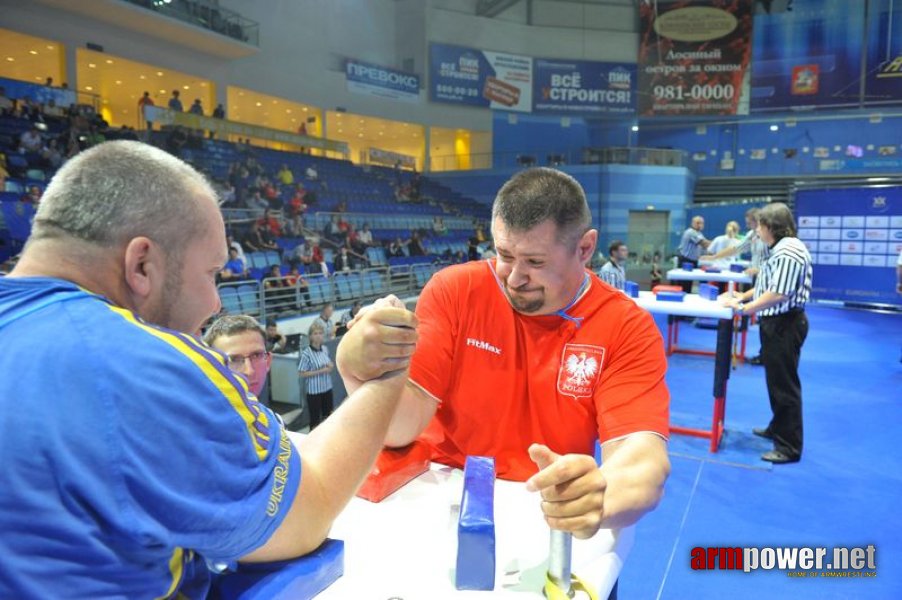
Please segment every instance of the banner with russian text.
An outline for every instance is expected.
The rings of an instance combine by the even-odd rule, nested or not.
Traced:
[[[634,113],[635,109],[635,93],[636,65],[630,64],[575,60],[534,59],[533,113],[546,113],[596,115]]]
[[[355,60],[350,59],[346,60],[346,78],[348,90],[355,93],[402,101],[415,102],[419,100],[420,81],[418,75]]]
[[[530,112],[532,105],[532,58],[524,56],[479,50],[435,43],[430,45],[430,76],[429,85],[431,101],[482,107],[509,111]]]
[[[644,116],[677,115],[719,115],[747,113],[747,102],[740,103],[751,53],[752,0],[657,0],[639,3],[640,25],[640,42],[638,64],[638,113]]]

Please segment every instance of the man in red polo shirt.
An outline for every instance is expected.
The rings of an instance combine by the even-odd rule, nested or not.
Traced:
[[[527,481],[527,489],[541,491],[543,511],[550,526],[589,538],[600,528],[629,526],[657,505],[670,469],[666,449],[669,395],[665,382],[666,363],[662,339],[651,317],[624,294],[606,284],[584,267],[595,252],[597,238],[582,187],[571,177],[554,169],[536,168],[518,173],[502,187],[494,203],[492,229],[498,257],[494,259],[447,267],[432,278],[418,299],[419,339],[410,369],[410,379],[385,441],[388,446],[404,446],[419,437],[430,444],[434,461],[462,468],[467,455],[493,456],[499,478]],[[367,365],[364,348],[346,355],[360,364],[342,365],[342,373],[358,374],[362,381],[377,364]],[[592,456],[595,439],[602,440],[603,466],[598,469]]]

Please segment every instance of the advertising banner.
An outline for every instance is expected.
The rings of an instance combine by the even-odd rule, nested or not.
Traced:
[[[430,71],[429,88],[431,101],[465,105],[520,112],[530,112],[532,105],[532,61],[530,57],[479,50],[435,43],[430,45]]]
[[[752,0],[674,0],[639,3],[640,25],[640,42],[638,64],[638,111],[641,116],[669,115],[719,115],[736,114],[743,91],[743,83],[751,56]]]
[[[345,71],[348,90],[355,93],[402,101],[415,102],[419,100],[420,79],[417,75],[349,59],[346,63]]]
[[[556,113],[596,115],[634,113],[635,109],[635,94],[636,66],[633,64],[572,60],[534,59],[533,113]]]
[[[864,104],[869,105],[892,104],[902,104],[902,3],[891,0],[871,0],[868,37],[868,49]]]
[[[896,283],[895,268],[899,254],[902,250],[902,187],[894,186],[879,188],[850,188],[797,191],[795,198],[795,207],[798,224],[798,236],[808,247],[813,259],[812,299],[874,304],[901,304],[902,298],[895,290]]]
[[[793,0],[790,11],[787,3],[772,3],[769,10],[754,15],[753,62],[751,72],[751,111],[762,111],[825,107],[857,106],[859,102],[861,78],[861,58],[864,48],[865,2],[850,2],[846,0]]]

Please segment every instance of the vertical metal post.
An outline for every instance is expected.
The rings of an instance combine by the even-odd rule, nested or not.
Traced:
[[[563,531],[551,529],[550,534],[550,543],[549,576],[558,588],[567,593],[568,596],[572,596],[571,575],[571,562],[572,534]]]

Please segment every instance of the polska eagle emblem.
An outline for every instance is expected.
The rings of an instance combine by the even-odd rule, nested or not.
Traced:
[[[605,349],[601,347],[582,344],[566,344],[562,356],[558,379],[558,389],[559,393],[577,398],[590,397],[593,393],[599,379],[603,364]]]

